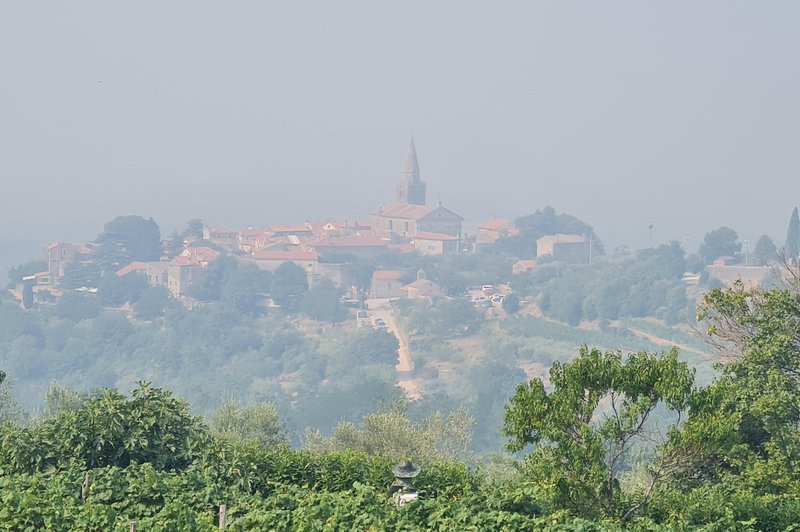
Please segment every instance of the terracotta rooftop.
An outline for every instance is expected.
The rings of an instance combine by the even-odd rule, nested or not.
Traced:
[[[135,271],[144,271],[146,268],[146,264],[143,262],[135,261],[122,268],[116,272],[116,275],[122,277],[126,275]]]
[[[426,240],[443,241],[452,241],[459,240],[459,237],[451,235],[441,233],[425,232],[419,232],[413,237],[416,239]]]
[[[273,225],[269,227],[269,230],[274,233],[308,233],[312,232],[311,228],[304,224],[299,225]]]
[[[390,241],[379,238],[369,237],[338,237],[318,240],[312,245],[316,247],[387,247]]]
[[[537,242],[568,243],[583,243],[586,241],[585,237],[581,235],[569,234],[556,234],[552,235],[546,235],[537,240]]]
[[[319,254],[313,251],[302,251],[298,250],[290,251],[281,251],[261,250],[256,252],[251,256],[255,259],[270,260],[281,260],[285,261],[298,260],[318,260]]]
[[[402,271],[394,270],[378,270],[373,272],[372,279],[376,280],[386,281],[399,280],[406,274]]]
[[[477,229],[496,230],[507,225],[511,224],[511,222],[507,220],[499,219],[495,219],[480,224]]]
[[[420,219],[440,209],[446,210],[461,219],[464,219],[440,205],[425,205],[403,204],[399,203],[380,208],[372,214],[386,217],[408,219]]]

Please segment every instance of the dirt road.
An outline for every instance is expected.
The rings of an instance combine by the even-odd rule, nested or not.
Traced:
[[[398,375],[399,385],[406,391],[406,395],[411,399],[417,399],[421,397],[421,380],[412,378],[415,366],[411,355],[407,338],[398,325],[394,315],[393,310],[388,300],[378,299],[367,300],[367,307],[373,320],[382,319],[386,324],[387,330],[396,336],[399,342],[397,371]]]

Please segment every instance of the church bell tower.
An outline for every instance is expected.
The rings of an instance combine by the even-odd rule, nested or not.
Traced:
[[[420,172],[414,142],[412,137],[406,160],[402,174],[402,178],[397,190],[397,202],[403,204],[426,205],[426,183],[420,180]]]

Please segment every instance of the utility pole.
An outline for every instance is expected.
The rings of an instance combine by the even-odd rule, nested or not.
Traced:
[[[649,224],[648,228],[649,232],[649,246],[651,250],[653,247],[653,232],[654,226],[653,224]]]

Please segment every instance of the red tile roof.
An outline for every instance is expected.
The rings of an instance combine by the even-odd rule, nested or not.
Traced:
[[[126,275],[135,271],[144,271],[146,268],[146,264],[142,262],[135,261],[122,268],[116,272],[116,275],[122,277]]]
[[[285,261],[300,260],[311,260],[316,261],[319,257],[318,253],[311,251],[276,251],[262,250],[253,253],[252,257],[255,259],[270,260],[281,260]]]
[[[274,233],[309,233],[313,231],[307,225],[303,224],[301,225],[273,225],[269,227],[269,230]]]
[[[184,266],[200,266],[199,262],[196,258],[192,257],[181,256],[177,256],[169,263],[173,265]]]
[[[406,274],[402,271],[392,270],[378,270],[373,273],[372,277],[374,281],[375,280],[385,281],[400,280]]]
[[[547,235],[543,236],[537,240],[537,242],[568,243],[583,243],[586,241],[585,237],[581,235],[571,234],[554,234],[552,235]]]
[[[339,237],[337,238],[332,238],[322,239],[311,245],[318,247],[388,247],[389,241],[378,238],[368,237]]]
[[[444,210],[463,220],[460,216],[439,205],[424,205],[402,204],[395,204],[380,208],[372,214],[385,217],[418,220],[440,209]]]
[[[227,235],[232,234],[236,234],[236,232],[224,227],[220,226],[206,226],[207,232],[208,230],[209,235],[220,235],[224,234]]]
[[[196,258],[202,262],[212,262],[220,257],[220,252],[212,248],[204,246],[198,247],[189,247],[185,249],[182,255]],[[189,255],[183,255],[187,253]]]
[[[480,224],[478,227],[479,229],[496,230],[511,223],[507,220],[498,219],[494,219]]]
[[[426,232],[418,232],[413,238],[423,240],[446,241],[451,241],[458,240],[459,237],[447,234],[440,233]]]

